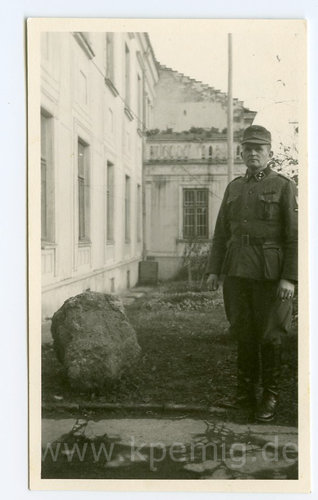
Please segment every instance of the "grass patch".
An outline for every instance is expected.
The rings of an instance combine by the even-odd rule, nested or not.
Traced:
[[[193,290],[183,290],[179,283],[170,283],[160,287],[125,308],[131,323],[135,328],[142,351],[142,356],[133,374],[122,377],[120,381],[108,389],[107,393],[90,396],[101,402],[132,403],[160,403],[167,402],[185,404],[217,405],[225,397],[234,396],[236,381],[236,344],[227,333],[227,323],[224,313],[220,292],[207,292],[197,293]],[[281,401],[276,422],[285,425],[297,425],[297,340],[295,335],[286,336],[282,372],[282,386]],[[72,393],[64,377],[62,368],[56,357],[51,345],[43,345],[42,382],[43,400],[52,402],[55,396],[62,397],[65,402],[79,402],[88,400],[89,395]],[[229,418],[240,421],[247,418],[245,414],[231,411]]]

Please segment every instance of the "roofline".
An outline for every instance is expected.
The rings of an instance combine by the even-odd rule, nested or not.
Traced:
[[[163,64],[156,60],[158,65],[158,71],[161,70],[165,70],[170,71],[176,73],[181,76],[185,77],[189,79],[193,82],[199,84],[200,84],[215,92],[215,93],[220,95],[227,96],[227,92],[222,91],[219,89],[217,89],[209,84],[203,82],[187,75],[179,71],[169,67]],[[233,97],[233,101],[238,101],[242,102],[244,112],[249,112],[257,114],[257,111],[254,111],[244,106],[244,100],[243,102],[241,98]]]

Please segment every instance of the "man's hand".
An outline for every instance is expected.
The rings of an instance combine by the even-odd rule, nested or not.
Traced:
[[[212,291],[216,291],[218,289],[219,283],[219,279],[218,275],[214,274],[209,274],[207,280],[207,284],[208,288],[212,290]]]
[[[287,280],[283,279],[282,278],[279,282],[277,291],[277,295],[283,302],[286,298],[288,300],[292,299],[294,295],[295,285]]]

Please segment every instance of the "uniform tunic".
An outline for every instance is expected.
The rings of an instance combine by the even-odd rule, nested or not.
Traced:
[[[207,274],[225,274],[223,290],[226,313],[233,333],[242,342],[256,350],[256,343],[260,342],[281,343],[281,334],[289,329],[291,318],[292,300],[281,301],[276,295],[279,279],[285,279],[293,282],[297,281],[297,251],[298,239],[297,226],[298,216],[296,184],[291,180],[267,167],[256,175],[246,173],[245,177],[238,177],[227,186],[218,216],[207,268]]]
[[[284,279],[292,281],[297,281],[297,249],[298,237],[297,226],[298,216],[296,184],[291,180],[267,167],[256,176],[247,174],[243,177],[236,178],[227,186],[218,216],[206,273],[216,274],[261,280],[273,280]]]

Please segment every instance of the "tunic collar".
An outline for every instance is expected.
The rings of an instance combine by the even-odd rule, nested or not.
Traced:
[[[252,178],[258,182],[268,176],[271,171],[271,169],[269,165],[267,165],[264,169],[260,170],[257,174],[249,173],[248,169],[246,170],[245,179],[247,182]]]

